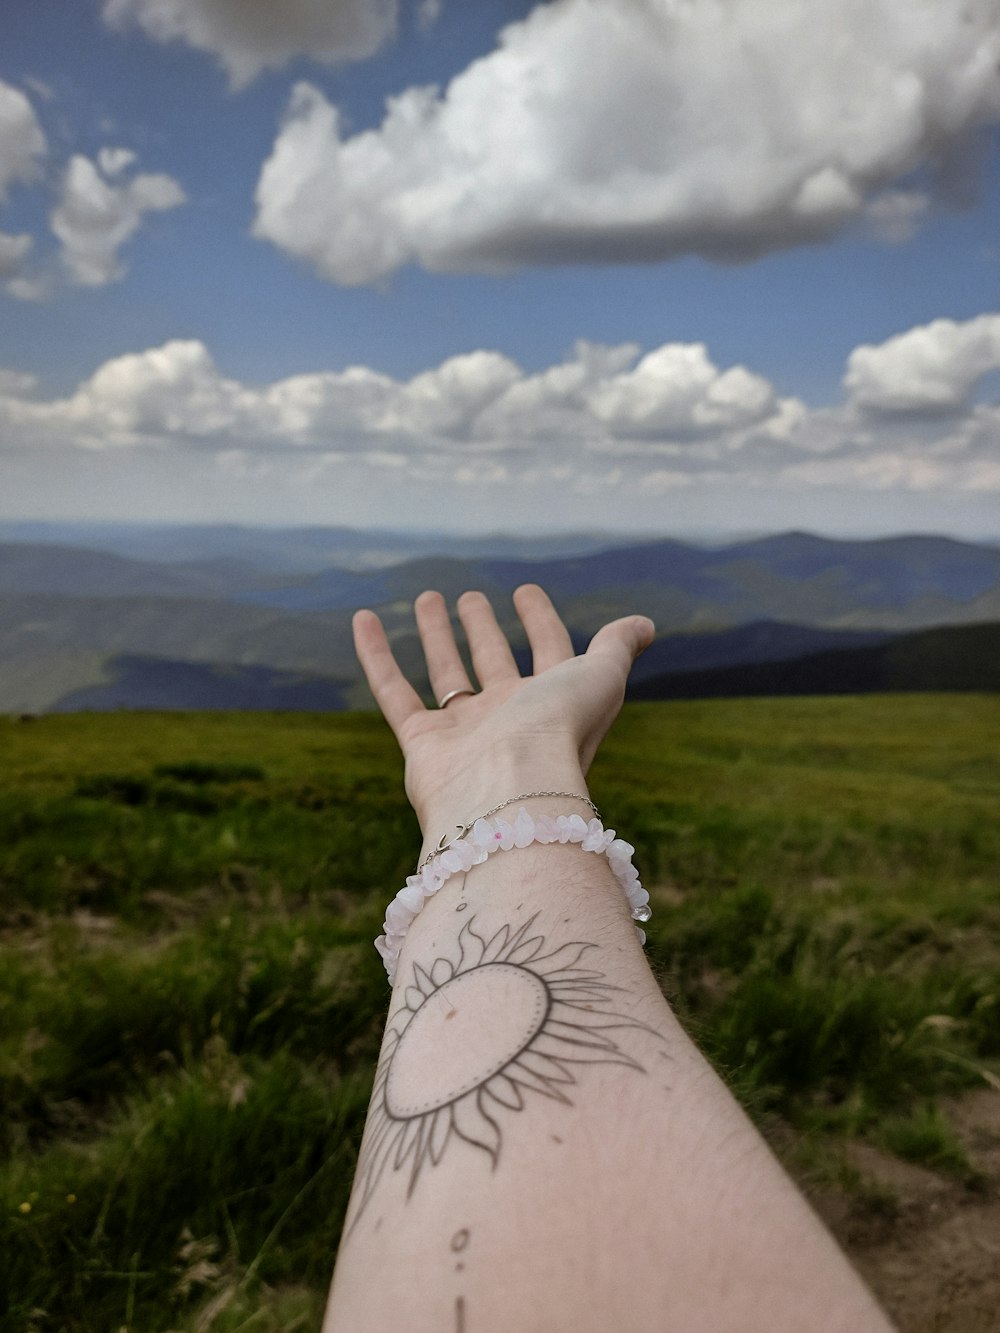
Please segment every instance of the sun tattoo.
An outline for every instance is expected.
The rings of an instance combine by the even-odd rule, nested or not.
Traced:
[[[414,963],[412,982],[387,1029],[375,1077],[371,1106],[351,1205],[353,1229],[389,1163],[394,1171],[408,1171],[407,1198],[413,1193],[424,1167],[437,1164],[457,1139],[488,1154],[495,1169],[500,1157],[504,1113],[524,1110],[527,1095],[534,1093],[573,1106],[565,1090],[577,1084],[576,1065],[613,1063],[646,1073],[644,1066],[624,1051],[612,1034],[621,1029],[656,1030],[611,1008],[614,993],[623,989],[604,980],[601,972],[578,965],[585,953],[599,946],[577,940],[548,951],[545,936],[531,933],[537,913],[514,932],[505,924],[488,941],[475,931],[472,917],[458,935],[459,960],[439,956],[429,969]],[[434,1057],[447,1049],[447,1061]]]

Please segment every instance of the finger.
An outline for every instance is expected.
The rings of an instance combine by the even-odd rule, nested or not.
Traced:
[[[445,600],[438,591],[425,591],[415,601],[415,611],[417,624],[424,651],[431,687],[436,700],[455,690],[474,690],[458,651]]]
[[[524,584],[517,588],[513,595],[515,606],[526,632],[532,652],[532,674],[537,675],[551,667],[576,656],[570,636],[551,600],[541,587],[535,584]]]
[[[655,636],[655,626],[649,618],[642,616],[629,616],[607,624],[596,633],[588,647],[586,656],[605,655],[611,657],[622,672],[623,678],[627,677],[635,658],[651,644]]]
[[[410,716],[425,709],[416,692],[406,680],[395,659],[379,617],[370,610],[361,610],[354,615],[352,623],[356,653],[376,702],[394,733],[399,736],[400,728]]]
[[[484,594],[477,591],[470,591],[462,594],[457,603],[458,613],[468,641],[474,670],[482,688],[505,681],[520,679],[520,674],[506,637],[498,625],[492,606]]]

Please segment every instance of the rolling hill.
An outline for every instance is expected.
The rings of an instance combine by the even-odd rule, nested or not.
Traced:
[[[637,664],[633,684],[649,698],[712,693],[824,692],[843,679],[847,689],[908,688],[908,667],[890,667],[893,641],[908,640],[902,660],[912,661],[914,631],[1000,623],[1000,548],[931,536],[900,536],[859,543],[794,532],[711,548],[664,540],[605,549],[562,550],[536,540],[546,558],[529,558],[516,538],[496,539],[475,557],[450,550],[374,567],[364,561],[387,536],[334,529],[303,530],[288,537],[289,553],[282,567],[281,534],[244,529],[154,530],[147,534],[146,559],[98,548],[92,542],[69,546],[28,540],[38,532],[28,524],[0,548],[0,711],[151,706],[155,698],[165,707],[357,707],[368,699],[350,645],[350,616],[359,605],[379,608],[405,670],[419,676],[423,660],[412,622],[412,599],[425,587],[437,587],[451,599],[466,588],[478,587],[495,597],[499,617],[519,649],[524,644],[508,595],[520,582],[539,581],[554,596],[580,648],[606,619],[640,609],[657,620],[659,639]],[[993,679],[982,665],[967,673],[970,639],[947,635],[933,651],[935,688],[960,688],[948,681]],[[141,531],[127,527],[100,530],[100,537],[138,545]],[[351,548],[353,567],[330,566],[331,552]]]

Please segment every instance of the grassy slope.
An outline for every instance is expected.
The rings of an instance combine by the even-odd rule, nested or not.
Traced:
[[[416,827],[398,791],[399,762],[386,728],[374,715],[141,715],[58,716],[20,724],[0,720],[0,911],[0,1284],[11,1329],[236,1329],[253,1314],[252,1329],[316,1328],[350,1181],[387,994],[371,938],[416,849]],[[593,776],[594,798],[632,842],[655,904],[649,956],[682,1017],[766,1131],[774,1130],[799,1165],[838,1171],[838,1144],[856,1135],[974,1183],[974,1173],[934,1110],[936,1099],[1000,1069],[1000,917],[994,875],[1000,860],[1000,698],[973,694],[649,704],[627,708]]]

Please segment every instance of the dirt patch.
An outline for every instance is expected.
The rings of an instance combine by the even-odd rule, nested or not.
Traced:
[[[971,1185],[900,1161],[867,1144],[850,1144],[847,1157],[865,1186],[856,1197],[824,1191],[813,1192],[813,1201],[902,1333],[998,1333],[1000,1329],[1000,1092],[988,1088],[941,1105],[979,1176]]]

